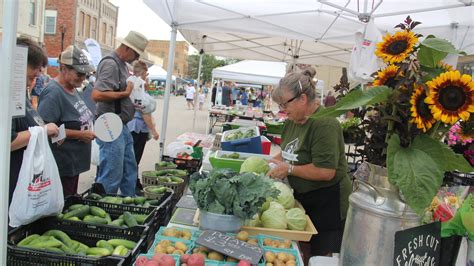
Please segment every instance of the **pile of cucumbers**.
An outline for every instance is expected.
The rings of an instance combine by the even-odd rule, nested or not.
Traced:
[[[99,207],[80,204],[73,204],[63,213],[58,215],[59,219],[75,221],[81,221],[87,223],[102,225],[108,225],[126,228],[129,228],[140,225],[143,225],[145,220],[148,218],[148,214],[133,214],[127,211],[126,211],[120,216],[116,219],[112,220],[110,215],[106,211]]]
[[[78,241],[72,239],[65,233],[59,230],[52,229],[47,231],[43,235],[35,234],[30,235],[18,242],[17,246],[26,248],[37,249],[56,253],[72,255],[78,255],[96,257],[101,257],[113,255],[118,256],[126,256],[130,250],[133,250],[137,243],[129,240],[121,239],[100,240],[97,242],[95,247],[90,247]]]
[[[157,170],[162,169],[168,169],[175,168],[178,166],[175,163],[171,162],[162,161],[155,164],[156,171]]]
[[[147,208],[153,206],[158,206],[162,202],[158,199],[147,199],[144,197],[132,197],[106,196],[102,196],[98,194],[94,193],[89,194],[84,197],[87,199],[96,200],[101,202],[119,204],[124,204],[128,205],[144,207]]]
[[[186,170],[174,169],[163,169],[165,170],[151,171],[148,173],[150,174],[157,177],[162,176],[169,176],[184,177],[188,175],[188,173]]]

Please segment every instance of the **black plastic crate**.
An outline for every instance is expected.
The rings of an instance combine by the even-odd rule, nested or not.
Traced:
[[[453,186],[474,186],[474,172],[468,173],[462,173],[457,171],[454,171],[450,172],[445,172],[443,183],[444,185]]]
[[[189,174],[191,174],[197,171],[198,171],[201,166],[202,162],[202,159],[184,159],[176,158],[164,155],[162,157],[162,161],[172,162],[176,164],[177,165],[177,169],[187,170]]]
[[[8,259],[13,261],[25,259],[21,254],[25,255],[26,253],[33,257],[32,253],[42,253],[41,258],[37,260],[44,259],[45,264],[51,256],[60,258],[64,257],[64,262],[56,265],[67,265],[66,262],[73,262],[70,260],[76,260],[79,265],[111,265],[109,264],[95,264],[98,260],[115,259],[123,260],[123,265],[130,265],[141,252],[145,252],[145,238],[146,236],[137,231],[130,235],[126,235],[123,231],[133,232],[133,228],[125,230],[123,228],[111,227],[100,227],[84,223],[68,224],[64,224],[53,217],[48,217],[36,221],[28,225],[18,227],[10,231],[8,235],[8,244],[11,245],[10,249],[11,253]],[[80,242],[90,247],[95,247],[98,240],[123,239],[130,240],[137,243],[134,249],[129,252],[128,256],[124,257],[116,256],[110,256],[97,259],[89,256],[73,255],[62,255],[52,252],[42,251],[15,246],[19,241],[32,234],[42,234],[51,229],[60,230],[67,234],[70,238]],[[23,265],[29,265],[26,260]],[[7,265],[14,265],[9,263]]]
[[[43,265],[52,266],[79,265],[90,266],[115,266],[126,265],[123,258],[113,257],[98,258],[96,259],[90,257],[76,256],[68,256],[51,253],[33,249],[21,248],[7,244],[7,265],[12,266],[45,266]]]

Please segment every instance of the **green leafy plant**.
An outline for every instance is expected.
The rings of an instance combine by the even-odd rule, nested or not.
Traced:
[[[396,27],[402,29],[392,34],[387,34],[382,42],[377,45],[376,55],[388,65],[375,74],[373,83],[365,89],[357,88],[352,90],[333,106],[317,113],[312,117],[338,116],[350,110],[363,107],[368,110],[363,125],[371,127],[365,152],[374,155],[371,162],[388,168],[389,180],[393,185],[397,186],[407,203],[421,216],[430,204],[442,183],[444,172],[455,170],[468,172],[473,169],[463,157],[455,153],[441,141],[445,136],[449,126],[461,120],[468,121],[470,116],[474,111],[474,83],[470,75],[462,75],[441,62],[448,54],[462,54],[449,42],[430,35],[420,42],[421,35],[414,33],[413,29],[421,23],[408,18]]]

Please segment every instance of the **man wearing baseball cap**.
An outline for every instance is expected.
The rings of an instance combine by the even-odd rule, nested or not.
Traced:
[[[120,45],[117,49],[107,56],[102,59],[97,68],[97,78],[94,89],[92,93],[92,98],[97,104],[97,115],[99,116],[108,112],[112,112],[119,115],[124,125],[120,136],[115,140],[111,142],[105,142],[98,139],[96,140],[99,147],[99,164],[96,182],[102,184],[105,189],[106,193],[117,193],[119,188],[122,195],[129,196],[134,196],[135,192],[137,176],[137,165],[135,159],[133,147],[133,139],[126,125],[134,116],[135,109],[133,104],[129,97],[131,93],[131,89],[127,90],[127,80],[129,73],[126,63],[131,63],[144,54],[148,41],[146,37],[139,33],[131,30],[124,39],[119,39]]]

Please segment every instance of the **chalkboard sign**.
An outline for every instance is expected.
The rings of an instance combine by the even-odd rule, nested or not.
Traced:
[[[426,265],[435,266],[440,265],[439,262],[441,243],[441,238],[440,234],[441,228],[441,224],[437,222],[421,226],[416,227],[401,231],[395,232],[394,266],[407,265]]]
[[[204,231],[201,235],[196,241],[197,244],[204,246],[221,253],[239,260],[246,260],[253,264],[258,264],[263,254],[263,250],[258,246],[253,245],[222,233],[214,231]]]

